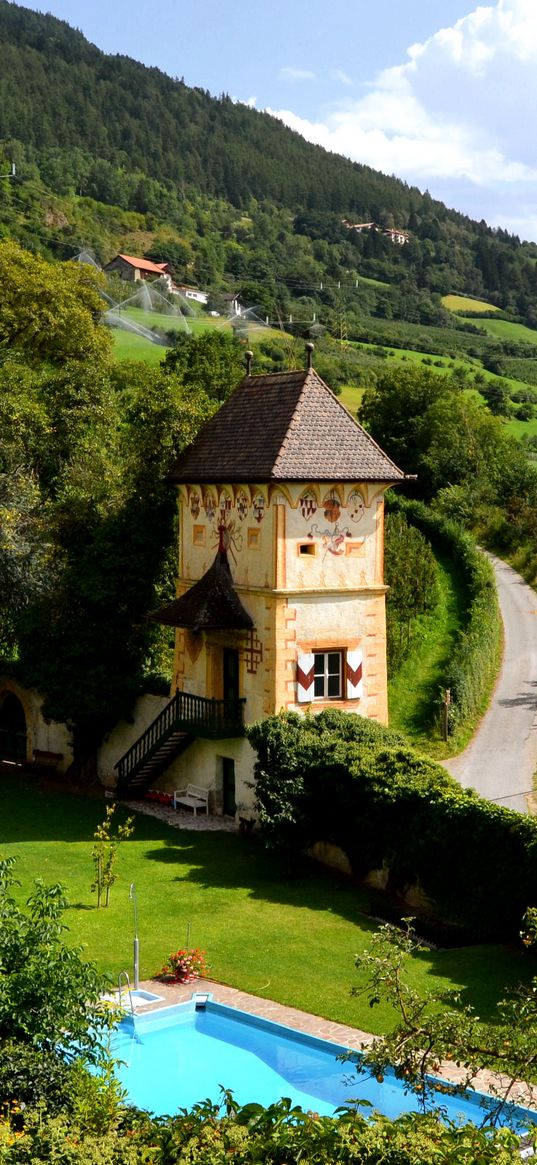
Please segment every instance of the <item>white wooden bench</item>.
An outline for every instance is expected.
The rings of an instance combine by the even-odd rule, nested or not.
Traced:
[[[185,788],[174,791],[173,796],[173,807],[176,809],[180,806],[192,807],[195,817],[198,810],[204,810],[208,815],[210,789],[201,787],[194,784],[188,784]]]

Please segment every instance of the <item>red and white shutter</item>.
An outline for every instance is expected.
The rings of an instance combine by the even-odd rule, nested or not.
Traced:
[[[346,658],[346,699],[360,699],[363,695],[363,657],[361,649],[347,651]]]
[[[297,699],[299,703],[310,702],[314,699],[314,653],[306,653],[298,657],[297,666]]]

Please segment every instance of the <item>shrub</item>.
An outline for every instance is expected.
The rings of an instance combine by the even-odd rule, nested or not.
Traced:
[[[106,984],[93,965],[83,961],[76,949],[63,943],[63,918],[67,903],[61,884],[47,887],[38,879],[33,893],[28,900],[26,910],[19,907],[11,893],[16,881],[13,870],[14,858],[0,859],[0,1041],[15,1041],[46,1050],[64,1046],[66,1030],[84,1053],[94,1057],[99,1044],[99,1032],[110,1023],[100,1004],[100,996]]]
[[[0,1066],[0,1099],[3,1104],[21,1104],[34,1106],[39,1102],[44,1102],[48,1112],[53,1113],[69,1107],[72,1099],[72,1067],[53,1052],[9,1040],[1,1043]]]
[[[344,731],[323,724],[323,715],[307,718],[288,712],[251,727],[247,734],[258,755],[255,768],[255,789],[261,835],[266,845],[289,852],[306,850],[320,840],[338,846],[347,854],[354,874],[361,879],[371,869],[385,868],[389,873],[389,890],[402,898],[410,887],[419,885],[439,915],[447,921],[468,926],[476,938],[518,938],[525,910],[534,903],[537,880],[537,821],[491,803],[462,788],[440,765],[414,752],[391,733],[356,716],[339,713],[337,722]]]

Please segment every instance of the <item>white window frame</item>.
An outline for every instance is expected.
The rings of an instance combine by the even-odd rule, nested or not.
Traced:
[[[313,652],[314,658],[314,689],[313,700],[325,702],[331,700],[341,701],[344,697],[344,670],[346,653],[344,649],[337,648]],[[338,675],[338,692],[329,694],[330,681]],[[339,670],[330,670],[329,657],[337,657],[339,661]],[[322,681],[323,692],[316,691],[320,685],[319,681]],[[321,657],[323,661],[322,665],[318,664]]]

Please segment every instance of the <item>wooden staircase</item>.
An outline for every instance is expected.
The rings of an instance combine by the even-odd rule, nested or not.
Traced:
[[[124,799],[141,797],[156,780],[183,751],[198,737],[217,739],[244,735],[243,712],[244,700],[210,700],[178,691],[156,718],[114,766],[117,772],[116,796]]]

